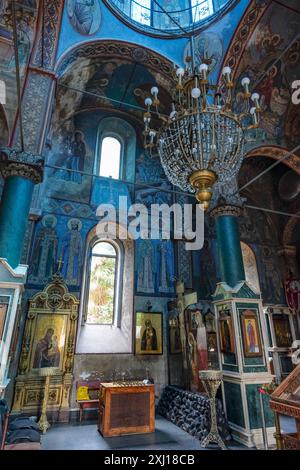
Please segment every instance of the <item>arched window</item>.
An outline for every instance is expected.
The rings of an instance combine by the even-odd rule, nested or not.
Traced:
[[[120,253],[117,246],[111,242],[103,241],[96,241],[91,250],[90,264],[89,268],[88,293],[86,319],[87,323],[107,325],[118,324],[119,299],[118,294],[120,290]]]
[[[100,168],[99,175],[105,177],[111,177],[114,179],[120,179],[121,154],[121,149],[122,151],[121,143],[118,139],[112,136],[107,136],[102,139],[101,145],[100,164]]]
[[[116,116],[106,116],[99,123],[95,158],[94,165],[94,173],[102,177],[118,179],[124,179],[127,181],[135,182],[136,141],[136,133],[133,127],[127,121]],[[102,184],[101,179],[95,180]]]
[[[119,239],[109,238],[109,231],[107,237],[100,239],[97,230],[99,225],[95,225],[89,232],[86,238],[79,317],[76,345],[77,354],[96,353],[132,353],[133,318],[134,266],[134,249],[133,242],[127,239],[125,244]],[[111,234],[119,233],[120,228],[117,224],[114,228],[110,224]]]

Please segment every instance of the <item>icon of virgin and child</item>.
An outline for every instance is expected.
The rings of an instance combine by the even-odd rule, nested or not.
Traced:
[[[48,367],[59,367],[60,359],[60,352],[58,342],[58,338],[55,334],[55,330],[49,326],[46,331],[44,337],[39,340],[37,344],[34,356],[33,367],[34,369]]]

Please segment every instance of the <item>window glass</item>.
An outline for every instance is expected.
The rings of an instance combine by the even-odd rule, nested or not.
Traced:
[[[142,31],[149,31],[160,35],[165,34],[182,34],[195,29],[205,22],[211,17],[213,18],[219,12],[238,0],[144,0],[105,0],[107,3],[126,19],[134,23],[135,27],[138,22],[142,27]]]
[[[133,20],[146,25],[150,25],[151,21],[151,0],[138,0],[137,2],[133,1],[132,0],[131,11],[131,15]]]
[[[104,242],[99,242],[93,247],[90,266],[89,293],[88,297],[87,318],[87,323],[102,324],[113,324],[114,318],[114,304],[116,273],[116,264],[117,258],[116,251],[111,244]]]
[[[107,177],[111,177],[115,179],[119,179],[120,175],[121,146],[121,144],[119,140],[113,137],[105,137],[102,141],[101,147],[100,170],[100,176]]]
[[[212,0],[191,0],[192,12],[193,22],[197,22],[202,20],[208,17],[214,13],[213,7]]]

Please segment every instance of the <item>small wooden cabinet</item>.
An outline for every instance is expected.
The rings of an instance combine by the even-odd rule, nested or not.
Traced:
[[[150,433],[155,431],[155,392],[153,384],[146,385],[142,382],[124,382],[120,383],[114,382],[112,383],[102,383],[100,387],[98,429],[103,437],[109,437],[130,434]]]

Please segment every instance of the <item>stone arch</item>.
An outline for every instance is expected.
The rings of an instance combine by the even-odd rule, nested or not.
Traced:
[[[281,158],[285,155],[289,153],[288,149],[284,148],[280,146],[268,145],[263,145],[265,146],[260,146],[252,149],[246,153],[245,158],[256,157],[267,157],[271,158],[275,160],[279,160]],[[284,160],[281,162],[293,170],[300,175],[300,156],[295,154],[291,154]]]
[[[140,63],[162,75],[167,82],[174,82],[171,78],[173,69],[173,62],[162,55],[146,47],[124,41],[104,40],[98,40],[94,41],[90,41],[75,45],[61,56],[56,65],[55,71],[58,78],[62,76],[70,65],[74,63],[78,59],[107,58],[119,58],[126,59],[130,61]]]

